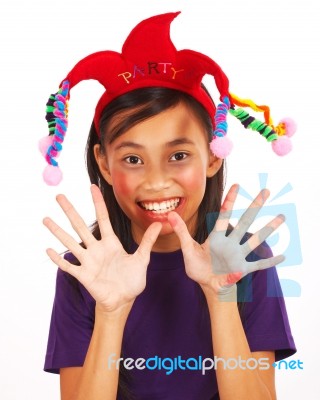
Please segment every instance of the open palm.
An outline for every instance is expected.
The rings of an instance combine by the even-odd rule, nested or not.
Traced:
[[[66,260],[53,249],[48,249],[47,253],[53,262],[63,270],[76,278],[89,292],[96,301],[98,305],[106,311],[113,311],[124,305],[133,301],[144,289],[146,285],[146,272],[149,262],[151,249],[156,240],[161,229],[161,223],[154,223],[146,230],[140,245],[134,254],[128,254],[113,231],[106,206],[98,186],[92,185],[91,190],[97,218],[101,234],[101,240],[96,239],[83,220],[65,196],[61,195],[57,196],[57,201],[71,222],[72,226],[83,242],[85,247],[81,246],[78,242],[49,218],[44,218],[44,224],[60,241],[63,245],[67,247],[80,262],[80,266],[73,265]]]
[[[201,245],[192,239],[184,222],[178,214],[174,212],[169,213],[168,219],[180,240],[184,258],[186,272],[189,277],[202,285],[210,287],[218,294],[225,288],[235,283],[249,273],[276,265],[284,260],[284,256],[281,255],[260,260],[253,262],[247,262],[245,257],[259,245],[276,229],[284,222],[284,215],[279,215],[257,232],[250,237],[245,243],[239,244],[242,239],[269,195],[268,190],[262,190],[242,216],[233,230],[227,236],[227,231],[232,211],[237,195],[238,189],[238,185],[233,185],[230,189],[224,201],[214,228],[205,242]]]

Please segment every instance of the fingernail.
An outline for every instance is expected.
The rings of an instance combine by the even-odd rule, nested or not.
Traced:
[[[234,272],[236,273],[231,273],[227,275],[227,284],[229,285],[234,284],[239,281],[242,277],[242,273],[240,272]]]

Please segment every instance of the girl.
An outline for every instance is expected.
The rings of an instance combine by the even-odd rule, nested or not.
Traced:
[[[92,184],[91,191],[98,220],[91,231],[65,196],[59,194],[56,199],[83,243],[78,243],[49,218],[44,218],[44,225],[71,251],[62,257],[52,249],[47,250],[48,255],[59,268],[45,366],[46,371],[60,373],[62,399],[155,399],[182,400],[276,399],[273,362],[292,355],[295,351],[280,286],[274,266],[283,260],[282,256],[273,257],[270,248],[263,242],[285,220],[281,214],[252,236],[246,233],[268,196],[268,190],[261,191],[233,229],[229,221],[239,185],[232,185],[221,206],[224,180],[223,154],[231,150],[226,138],[225,116],[227,109],[239,115],[244,110],[234,110],[224,74],[212,60],[191,51],[175,52],[166,29],[176,14],[167,14],[144,21],[135,28],[124,45],[122,55],[127,64],[113,59],[112,77],[108,76],[109,88],[99,101],[87,143],[87,165]],[[114,54],[101,52],[90,56],[78,63],[61,85],[61,91],[50,97],[47,117],[51,131],[45,157],[50,164],[45,173],[47,183],[57,183],[60,178],[55,158],[67,127],[65,102],[69,89],[83,79],[90,79],[90,70],[100,77],[106,74],[104,57],[113,58]],[[209,68],[216,80],[223,102],[216,108],[200,82],[205,70],[204,65]],[[264,125],[259,131],[280,143],[276,130]],[[144,37],[144,46],[139,57],[141,38]],[[242,121],[252,122],[242,114]],[[211,218],[220,211],[219,218]],[[134,54],[135,62],[129,63]]]

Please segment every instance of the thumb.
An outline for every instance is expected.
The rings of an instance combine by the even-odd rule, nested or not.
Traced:
[[[145,260],[149,260],[151,251],[153,246],[157,239],[162,228],[162,224],[159,222],[155,222],[150,225],[147,229],[143,236],[140,244],[136,252],[141,258]]]
[[[185,223],[179,214],[175,212],[170,212],[168,215],[168,221],[179,239],[181,244],[181,248],[184,254],[193,246],[194,241],[191,236]]]

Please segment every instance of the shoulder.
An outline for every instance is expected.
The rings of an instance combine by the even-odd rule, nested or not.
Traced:
[[[56,289],[56,293],[55,300],[61,303],[66,302],[69,304],[77,305],[79,306],[82,304],[89,308],[91,311],[95,304],[95,301],[90,294],[82,284],[74,277],[68,273],[58,268],[57,272]],[[64,253],[64,258],[71,263],[80,267],[80,264],[76,257],[70,252]]]
[[[78,265],[80,266],[80,262],[79,261],[73,254],[74,253],[69,252],[65,252],[67,253],[64,253],[64,259],[65,259],[71,263],[71,264]]]
[[[77,281],[78,280],[68,273],[58,268],[57,273],[57,288],[61,287],[62,288],[66,288],[68,287],[70,289],[79,290],[80,286],[79,287],[80,283]],[[68,252],[63,255],[63,258],[72,264],[81,266],[79,262],[76,258],[71,252]]]
[[[248,302],[261,300],[268,296],[269,291],[276,292],[281,298],[282,293],[277,273],[276,267],[275,266],[250,273],[238,282],[238,300],[241,302]],[[271,248],[265,240],[251,252],[247,255],[246,260],[248,262],[254,262],[263,259],[271,258],[273,255]],[[241,240],[241,244],[245,243],[253,234],[248,231]]]
[[[248,255],[246,258],[247,261],[250,262],[256,261],[260,259],[264,259],[272,257],[273,255],[271,248],[266,241],[264,241],[258,246],[250,253]],[[253,234],[249,232],[247,232],[242,239],[240,243],[241,244],[245,243]]]

